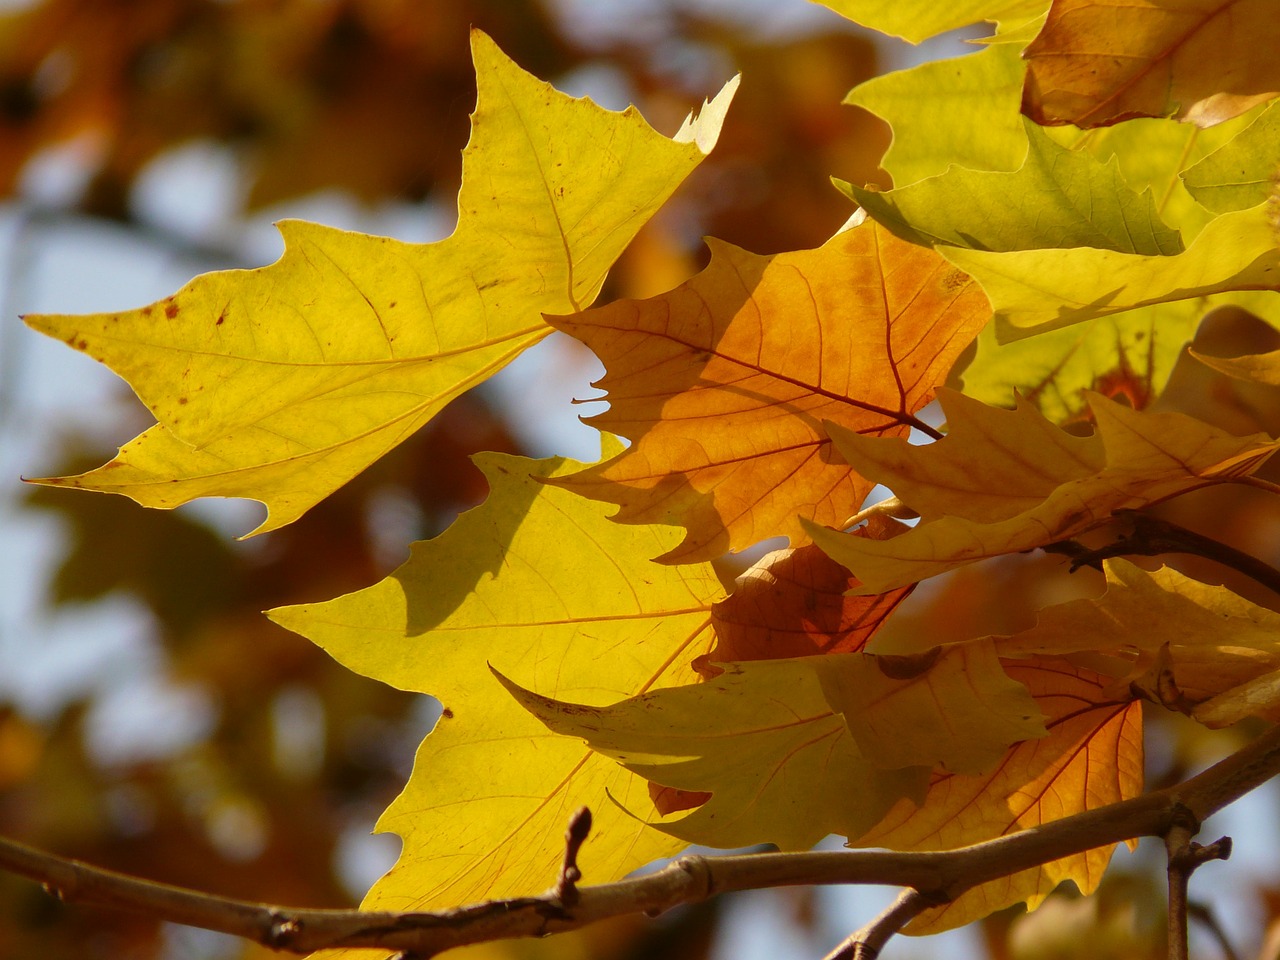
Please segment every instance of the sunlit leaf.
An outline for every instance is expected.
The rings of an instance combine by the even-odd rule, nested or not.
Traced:
[[[594,299],[609,268],[633,235],[701,160],[716,139],[734,84],[671,141],[654,132],[633,109],[619,115],[565,96],[517,68],[486,36],[473,34],[479,89],[472,140],[465,153],[458,228],[450,238],[435,244],[410,244],[293,221],[280,224],[287,250],[279,261],[263,269],[206,274],[173,296],[138,310],[96,315],[27,317],[29,325],[99,359],[128,380],[159,421],[100,469],[55,484],[124,494],[148,506],[169,508],[202,496],[238,496],[261,500],[269,509],[259,533],[290,522],[427,422],[453,397],[482,381],[551,331],[540,314],[580,308]]]
[[[714,675],[718,662],[784,658],[860,651],[883,622],[909,593],[910,587],[868,597],[847,595],[858,584],[847,571],[813,544],[769,553],[736,579],[731,595],[713,607],[713,623],[717,638],[715,647],[695,666]],[[879,538],[899,532],[901,527],[873,518],[859,533]]]
[[[1023,551],[1073,537],[1104,522],[1118,510],[1135,509],[1186,491],[1252,473],[1280,446],[1268,436],[1236,437],[1182,414],[1139,412],[1094,395],[1088,401],[1098,429],[1091,437],[1077,437],[1056,428],[1025,403],[1012,412],[988,407],[946,389],[939,394],[952,433],[934,444],[914,446],[901,440],[865,438],[831,426],[838,448],[861,472],[882,483],[923,516],[918,526],[888,541],[876,541],[810,525],[815,542],[862,581],[859,591],[873,593],[902,586],[977,560]]]
[[[1177,3],[1133,3],[1122,0],[1054,0],[1043,30],[1025,51],[1029,66],[1023,105],[1028,116],[1042,124],[1070,123],[1080,127],[1105,126],[1135,117],[1176,117],[1206,127],[1238,115],[1263,100],[1280,94],[1280,65],[1272,53],[1280,38],[1280,27],[1272,0],[1181,0]]]
[[[1108,679],[1055,659],[1041,658],[1022,662],[1005,662],[1009,677],[1027,686],[1044,716],[1049,736],[1017,744],[996,768],[982,776],[936,774],[922,803],[901,800],[880,824],[853,845],[908,850],[940,850],[1001,836],[1139,795],[1143,780],[1142,715],[1139,703],[1106,695]],[[926,912],[907,928],[908,933],[927,934],[959,926],[1021,901],[1034,909],[1060,881],[1071,879],[1085,894],[1095,889],[1112,854],[1113,846],[1085,852],[978,886],[946,905]]]
[[[876,192],[838,181],[838,185],[880,222],[907,241],[931,245],[941,243],[993,251],[1084,246],[1148,255],[1172,255],[1183,250],[1179,234],[1159,220],[1150,190],[1138,194],[1126,184],[1114,159],[1103,164],[1087,152],[1069,150],[1048,137],[1037,125],[1025,122],[1028,151],[1021,167],[1011,173],[951,167],[947,172],[889,192]]]
[[[1213,369],[1237,379],[1256,382],[1272,386],[1280,386],[1280,350],[1267,353],[1241,356],[1232,358],[1211,356],[1198,352],[1192,353],[1198,360]]]
[[[1161,393],[1176,363],[1204,315],[1231,295],[1159,304],[1085,322],[1000,344],[994,326],[984,329],[977,339],[977,354],[963,372],[964,393],[989,405],[1012,406],[1015,390],[1052,422],[1061,424],[1080,416],[1087,409],[1086,394],[1093,391],[1113,399],[1123,399],[1136,409],[1144,409]]]
[[[1038,709],[1024,688],[1005,674],[989,640],[908,658],[847,654],[726,664],[722,674],[703,684],[659,690],[606,707],[595,708],[546,697],[504,680],[515,697],[557,733],[582,738],[594,749],[664,786],[710,792],[712,797],[690,815],[660,823],[661,828],[687,841],[729,848],[766,841],[787,849],[807,849],[828,833],[855,837],[873,825],[900,796],[918,799],[931,767],[942,763],[974,773],[996,765],[1012,743],[1045,734]]]
[[[1154,257],[1088,248],[991,252],[952,247],[941,248],[945,256],[977,280],[989,296],[999,327],[998,336],[1016,336],[1019,328],[1051,329],[1144,306],[1232,291],[1274,290],[1280,287],[1280,253],[1267,203],[1249,209],[1221,215],[1207,225],[1184,252],[1174,256]]]
[[[1048,0],[954,0],[945,4],[930,0],[896,0],[890,3],[883,0],[818,0],[823,4],[850,20],[872,29],[916,43],[945,32],[984,21],[1030,20],[1042,15],[1048,7]]]
[[[1200,204],[1217,213],[1243,209],[1257,205],[1273,194],[1280,172],[1280,104],[1272,103],[1245,130],[1185,171],[1181,176],[1185,186]]]
[[[1280,614],[1257,605],[1225,588],[1196,581],[1166,567],[1150,573],[1122,559],[1105,562],[1107,589],[1101,597],[1076,600],[1041,610],[1034,628],[995,641],[1002,657],[1087,655],[1108,658],[1100,668],[1113,677],[1112,690],[1140,690],[1149,698],[1213,726],[1224,726],[1249,716],[1280,717],[1280,689],[1275,680],[1280,666]]]
[[[568,738],[553,736],[503,691],[487,662],[561,697],[592,703],[610,702],[665,685],[697,680],[688,662],[711,647],[710,607],[723,591],[709,565],[657,566],[646,558],[673,546],[677,532],[654,527],[626,528],[607,521],[604,508],[541,481],[579,465],[485,454],[477,459],[492,487],[490,498],[433,540],[414,545],[410,561],[379,584],[329,602],[275,609],[271,618],[311,639],[350,669],[406,690],[430,693],[443,703],[444,715],[418,751],[413,775],[379,822],[379,829],[399,834],[405,843],[398,864],[372,888],[363,905],[370,909],[403,910],[447,906],[543,889],[556,878],[568,816],[580,805],[590,805],[595,823],[581,859],[587,875],[604,882],[678,849],[676,842],[621,812],[610,796],[634,810],[651,810],[647,783]]]
[[[808,657],[727,665],[725,672],[705,683],[657,691],[607,707],[591,708],[544,697],[507,682],[513,695],[558,735],[583,738],[606,764],[605,754],[629,769],[660,784],[684,790],[712,792],[711,798],[691,813],[653,824],[680,840],[727,848],[767,842],[788,850],[808,849],[828,834],[855,835],[873,826],[900,796],[920,795],[927,781],[927,770],[919,767],[882,772],[860,754],[844,720],[827,701],[817,665],[830,658]],[[859,654],[835,655],[855,659]]]
[[[998,44],[963,57],[926,63],[919,66],[874,78],[853,89],[844,102],[863,107],[890,123],[894,138],[881,163],[899,187],[945,172],[952,165],[975,170],[1016,170],[1026,155],[1026,136],[1017,109],[1025,67],[1015,44]]]
[[[1046,736],[1041,712],[1023,684],[1010,679],[1000,665],[994,642],[983,640],[908,656],[865,656],[846,665],[833,662],[822,667],[828,701],[842,712],[863,755],[885,770],[914,765],[937,767],[950,772],[977,775],[988,771],[1000,762],[1010,744]]]
[[[609,410],[588,421],[635,442],[616,458],[561,482],[578,493],[621,506],[614,519],[626,523],[671,523],[687,529],[685,541],[660,559],[667,562],[708,559],[779,534],[804,541],[798,512],[824,523],[839,523],[857,511],[873,485],[832,455],[823,419],[872,436],[904,436],[959,353],[990,316],[986,301],[971,282],[932,251],[900,241],[871,221],[837,235],[820,249],[762,257],[714,241],[710,267],[673,292],[645,301],[620,301],[576,316],[550,318],[554,325],[590,345],[608,369],[598,385],[608,390]]]

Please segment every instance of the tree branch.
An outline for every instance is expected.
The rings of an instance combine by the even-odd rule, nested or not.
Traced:
[[[902,930],[910,921],[930,907],[939,904],[914,889],[909,888],[902,891],[897,899],[876,918],[853,934],[828,955],[824,960],[875,960],[891,937]]]
[[[579,901],[571,906],[559,900],[555,888],[543,895],[492,901],[434,912],[398,913],[283,908],[229,899],[130,877],[39,851],[0,838],[0,868],[31,878],[62,898],[146,913],[159,919],[218,931],[249,939],[274,949],[305,953],[329,947],[374,947],[428,957],[460,945],[573,930],[611,917],[642,912],[651,914],[727,892],[791,885],[832,884],[881,884],[913,888],[928,902],[945,902],[982,883],[1093,848],[1143,836],[1166,836],[1176,823],[1195,824],[1280,773],[1280,727],[1276,727],[1202,773],[1172,787],[971,846],[940,852],[843,851],[682,857],[652,874],[577,889]]]
[[[1119,556],[1156,556],[1173,552],[1201,556],[1235,570],[1280,596],[1280,570],[1247,553],[1163,519],[1133,511],[1118,511],[1116,515],[1131,520],[1132,529],[1130,533],[1098,549],[1085,549],[1071,540],[1049,546],[1056,552],[1064,553],[1070,557],[1072,571],[1086,565],[1100,568],[1101,560]]]

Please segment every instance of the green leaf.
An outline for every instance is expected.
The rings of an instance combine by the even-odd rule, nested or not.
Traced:
[[[1082,131],[1070,126],[1043,129],[1047,136],[1074,150],[1086,150],[1103,162],[1115,158],[1126,182],[1136,191],[1150,189],[1156,199],[1158,213],[1165,222],[1181,231],[1184,242],[1189,243],[1212,218],[1212,214],[1199,204],[1188,191],[1180,176],[1183,171],[1229,141],[1249,124],[1255,112],[1206,129],[1168,119],[1134,119],[1109,127]]]
[[[1110,397],[1124,396],[1135,409],[1143,409],[1161,393],[1176,363],[1204,315],[1226,297],[1213,297],[1178,301],[1141,308],[1000,344],[994,326],[989,326],[977,337],[977,354],[962,375],[964,394],[989,405],[1011,407],[1016,391],[1053,423],[1062,424],[1083,414],[1087,408],[1086,393],[1097,392]]]
[[[1280,174],[1280,102],[1273,102],[1242,132],[1182,173],[1182,182],[1198,202],[1216,214],[1252,207],[1266,200],[1276,189],[1277,178]]]
[[[479,90],[471,141],[464,153],[458,225],[452,236],[436,244],[410,244],[293,221],[280,224],[286,253],[269,267],[206,274],[165,300],[137,310],[97,315],[27,317],[29,325],[99,359],[128,380],[159,421],[104,467],[78,477],[40,482],[125,494],[147,506],[169,508],[204,496],[239,496],[265,502],[269,511],[257,534],[289,523],[421,427],[457,395],[484,380],[551,331],[541,315],[579,309],[595,298],[614,259],[713,145],[736,82],[672,140],[653,131],[633,108],[620,114],[565,96],[516,67],[486,36],[472,34]]]
[[[927,63],[910,69],[876,77],[852,89],[844,102],[861,106],[888,122],[893,129],[893,139],[881,163],[899,187],[944,172],[953,165],[975,170],[1016,170],[1026,155],[1026,137],[1018,110],[1024,67],[1016,44],[993,44],[980,52],[958,58]]]
[[[658,566],[646,558],[674,547],[679,532],[656,526],[624,527],[607,520],[607,509],[543,482],[580,468],[580,464],[486,454],[476,458],[493,491],[483,505],[464,514],[439,538],[414,545],[409,561],[375,586],[328,602],[270,610],[271,619],[313,640],[346,667],[402,689],[433,694],[444,705],[444,716],[419,750],[409,782],[379,821],[379,830],[397,832],[405,841],[400,860],[371,890],[363,905],[369,909],[407,910],[454,905],[543,889],[557,874],[566,819],[579,805],[591,806],[595,825],[581,857],[587,875],[604,882],[678,849],[676,842],[623,813],[609,797],[633,809],[651,806],[646,783],[568,738],[553,736],[504,692],[486,663],[518,675],[557,695],[590,703],[610,702],[661,686],[695,681],[689,661],[711,648],[710,607],[724,593],[710,565]]]
[[[1060,424],[1082,417],[1087,409],[1086,393],[1093,392],[1125,400],[1136,409],[1145,409],[1162,393],[1185,346],[1190,343],[1200,323],[1213,310],[1230,305],[1239,306],[1275,324],[1280,323],[1280,298],[1269,292],[1235,292],[1153,305],[1001,343],[994,326],[985,327],[976,340],[977,354],[962,373],[963,393],[992,406],[1012,406],[1015,390],[1052,422]]]
[[[1002,251],[1082,246],[1149,255],[1172,255],[1183,250],[1179,234],[1159,220],[1149,188],[1139,195],[1126,184],[1115,159],[1103,164],[1086,152],[1069,150],[1052,140],[1036,125],[1024,120],[1028,148],[1024,162],[1014,173],[950,167],[947,172],[889,192],[874,192],[838,180],[836,184],[874,217],[904,240],[927,245],[942,243],[982,250]]]
[[[1011,339],[1032,328],[1040,332],[1149,305],[1239,290],[1273,290],[1280,286],[1280,254],[1267,203],[1247,210],[1221,215],[1206,226],[1187,250],[1175,256],[1157,257],[1088,248],[994,252],[942,246],[938,251],[981,283],[992,303],[1001,339]]]

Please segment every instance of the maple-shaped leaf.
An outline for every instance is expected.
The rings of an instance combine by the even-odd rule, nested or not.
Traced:
[[[1201,583],[1166,566],[1150,573],[1125,560],[1114,559],[1104,562],[1107,590],[1102,596],[1071,601],[1040,610],[1036,625],[1011,637],[994,639],[1002,657],[1017,657],[1086,655],[1094,662],[1106,657],[1104,671],[1113,676],[1112,689],[1142,691],[1148,698],[1185,713],[1210,726],[1226,726],[1253,714],[1275,720],[1280,714],[1280,691],[1275,672],[1280,669],[1280,614],[1257,605],[1224,587]]]
[[[1245,210],[1224,214],[1209,222],[1185,251],[1173,256],[1149,256],[1083,247],[1064,250],[979,251],[956,247],[940,248],[946,257],[979,281],[989,297],[998,324],[997,335],[1004,339],[1019,336],[1018,328],[1050,329],[1153,304],[1205,296],[1230,291],[1280,289],[1280,254],[1268,202]]]
[[[1280,445],[1264,434],[1239,438],[1182,414],[1141,412],[1094,395],[1088,401],[1097,429],[1091,437],[1077,437],[1060,430],[1023,402],[1013,411],[991,408],[947,389],[938,392],[951,429],[947,437],[933,444],[914,446],[900,440],[867,438],[830,426],[838,448],[860,472],[885,485],[923,517],[916,527],[891,540],[877,541],[808,525],[817,544],[862,581],[861,592],[874,593],[902,586],[980,559],[1028,550],[1075,536],[1106,521],[1118,510],[1135,509],[1189,490],[1247,475],[1261,465]]]
[[[1048,6],[1048,0],[952,0],[946,4],[930,0],[818,0],[823,4],[846,18],[868,28],[915,43],[958,28],[986,21],[1026,21],[1042,16]]]
[[[1025,67],[1017,44],[995,44],[974,55],[926,63],[913,68],[876,77],[857,86],[846,96],[845,103],[862,107],[885,120],[893,129],[893,139],[880,164],[892,176],[897,188],[944,172],[953,165],[974,170],[1016,170],[1026,155],[1026,135],[1017,110]]]
[[[976,339],[977,353],[962,374],[964,394],[997,407],[1012,405],[1015,391],[1037,408],[1047,419],[1059,424],[1083,417],[1087,409],[1086,396],[1090,392],[1125,401],[1134,409],[1144,409],[1162,393],[1185,347],[1204,318],[1213,309],[1232,304],[1262,314],[1280,312],[1280,297],[1264,292],[1238,292],[1148,306],[1000,344],[994,324],[983,330]]]
[[[579,309],[594,299],[610,266],[633,235],[712,148],[735,84],[670,140],[653,131],[633,109],[620,114],[563,95],[516,67],[483,33],[472,33],[479,90],[471,141],[466,150],[457,230],[441,243],[411,244],[294,221],[280,224],[286,251],[271,267],[204,274],[171,297],[138,310],[82,316],[28,316],[28,324],[102,361],[128,380],[159,421],[103,467],[77,477],[40,482],[125,494],[148,506],[170,508],[201,496],[238,496],[261,500],[269,509],[258,533],[289,523],[423,425],[451,399],[489,376],[550,332],[540,313]]]
[[[838,234],[819,249],[761,257],[712,240],[712,261],[704,271],[668,294],[646,300],[624,300],[574,316],[549,318],[554,325],[588,344],[604,362],[607,372],[597,385],[607,389],[610,408],[587,422],[634,441],[625,453],[560,483],[583,495],[620,505],[614,519],[626,523],[671,523],[686,528],[685,541],[661,558],[662,562],[705,560],[779,534],[804,540],[797,513],[823,523],[838,523],[855,513],[873,486],[832,454],[823,419],[871,436],[905,436],[959,354],[988,319],[988,304],[970,280],[932,251],[902,241],[869,220]]]
[[[810,545],[770,552],[736,579],[732,593],[713,607],[712,620],[717,639],[713,649],[693,664],[703,675],[713,676],[721,672],[714,664],[722,662],[786,658],[860,651],[901,601],[912,591],[910,586],[873,596],[855,596],[848,594],[859,582],[815,545]],[[867,525],[858,528],[858,535],[880,538],[898,534],[903,527],[873,516]]]
[[[947,172],[888,192],[871,191],[837,180],[837,184],[875,218],[905,240],[928,245],[941,243],[983,250],[1007,250],[1086,246],[1147,255],[1173,255],[1183,250],[1179,234],[1160,221],[1150,189],[1139,194],[1128,186],[1115,159],[1103,163],[1086,151],[1074,151],[1057,143],[1034,124],[1024,121],[1028,147],[1023,164],[1013,173],[951,167]],[[990,216],[992,209],[1000,209],[1000,216]]]
[[[768,841],[786,850],[807,849],[829,833],[855,837],[874,825],[899,797],[919,798],[932,766],[943,765],[972,772],[996,765],[1011,743],[1045,734],[1039,711],[1025,689],[1003,672],[989,641],[935,650],[919,657],[882,657],[859,653],[725,664],[723,673],[706,683],[658,690],[605,707],[592,707],[540,695],[504,679],[513,696],[558,734],[584,739],[591,747],[657,783],[682,790],[709,792],[712,797],[690,814],[654,824],[685,841],[730,848]]]
[[[1177,3],[1134,3],[1123,0],[1054,0],[1045,25],[1023,54],[1029,63],[1023,102],[1024,113],[1040,124],[1071,124],[1083,128],[1111,125],[1130,118],[1172,116],[1206,127],[1231,118],[1280,93],[1280,66],[1272,52],[1280,42],[1280,26],[1273,0],[1181,0]]]
[[[369,891],[364,908],[401,911],[450,906],[544,889],[557,876],[567,818],[583,803],[593,810],[593,829],[580,860],[587,877],[608,881],[679,848],[675,841],[623,813],[610,797],[634,809],[650,809],[647,783],[569,738],[553,736],[504,692],[486,664],[491,663],[561,697],[592,703],[610,702],[668,684],[696,682],[689,660],[711,646],[710,607],[724,592],[710,565],[657,566],[647,557],[670,547],[678,534],[667,527],[624,528],[607,520],[607,509],[543,482],[580,465],[483,453],[475,459],[490,482],[491,496],[434,540],[417,543],[404,566],[374,586],[331,601],[273,609],[271,619],[312,640],[348,668],[402,689],[432,694],[443,704],[443,717],[421,746],[408,785],[379,820],[378,828],[404,838],[398,864]]]
[[[1185,170],[1181,178],[1186,187],[1199,203],[1215,213],[1221,213],[1248,208],[1264,201],[1273,194],[1280,171],[1280,103],[1272,103],[1245,129],[1229,141]]]
[[[922,802],[900,801],[881,823],[850,845],[911,851],[943,850],[991,839],[1137,796],[1143,784],[1142,706],[1128,697],[1116,698],[1106,693],[1111,680],[1057,659],[1044,657],[1023,662],[1005,661],[1008,676],[1026,686],[1044,716],[1048,735],[1015,745],[992,771],[976,776],[936,773]],[[1109,846],[1074,855],[975,887],[946,905],[925,912],[906,928],[907,933],[925,935],[960,926],[1024,900],[1032,910],[1062,881],[1071,879],[1084,894],[1094,891],[1115,848]]]

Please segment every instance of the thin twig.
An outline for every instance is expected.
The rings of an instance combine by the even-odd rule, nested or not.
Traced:
[[[582,873],[577,864],[577,856],[590,831],[592,824],[592,816],[590,811],[585,805],[577,809],[571,817],[565,835],[565,852],[560,872],[553,892],[555,897],[567,908],[575,906],[581,898],[576,884],[582,879]]]
[[[540,896],[491,901],[433,912],[405,913],[294,909],[227,899],[96,868],[0,838],[0,867],[42,883],[63,898],[142,912],[155,918],[228,933],[280,950],[306,953],[329,947],[371,947],[431,956],[456,946],[577,929],[613,916],[659,912],[722,893],[794,885],[831,884],[878,884],[914,888],[931,901],[947,902],[978,885],[1084,851],[1143,836],[1165,836],[1179,817],[1191,816],[1197,823],[1280,773],[1280,727],[1276,727],[1207,770],[1178,785],[963,848],[934,852],[834,851],[683,857],[654,873],[578,889],[579,903],[569,912],[552,892]]]
[[[913,919],[929,908],[938,904],[916,890],[909,888],[902,891],[893,903],[872,921],[854,933],[829,954],[823,960],[876,960],[890,938],[897,933]]]
[[[1119,511],[1116,515],[1126,517],[1133,523],[1131,532],[1108,545],[1092,550],[1084,548],[1073,541],[1062,541],[1045,548],[1070,556],[1072,571],[1084,566],[1099,568],[1103,559],[1120,556],[1154,556],[1177,553],[1200,556],[1235,570],[1280,596],[1280,570],[1247,553],[1163,519],[1132,511]]]
[[[1206,847],[1194,842],[1192,838],[1199,829],[1200,821],[1190,810],[1178,809],[1168,831],[1164,836],[1167,853],[1168,900],[1167,923],[1167,960],[1188,960],[1188,921],[1189,911],[1188,888],[1191,875],[1198,867],[1212,860],[1227,860],[1231,855],[1232,843],[1230,837],[1224,837]]]

